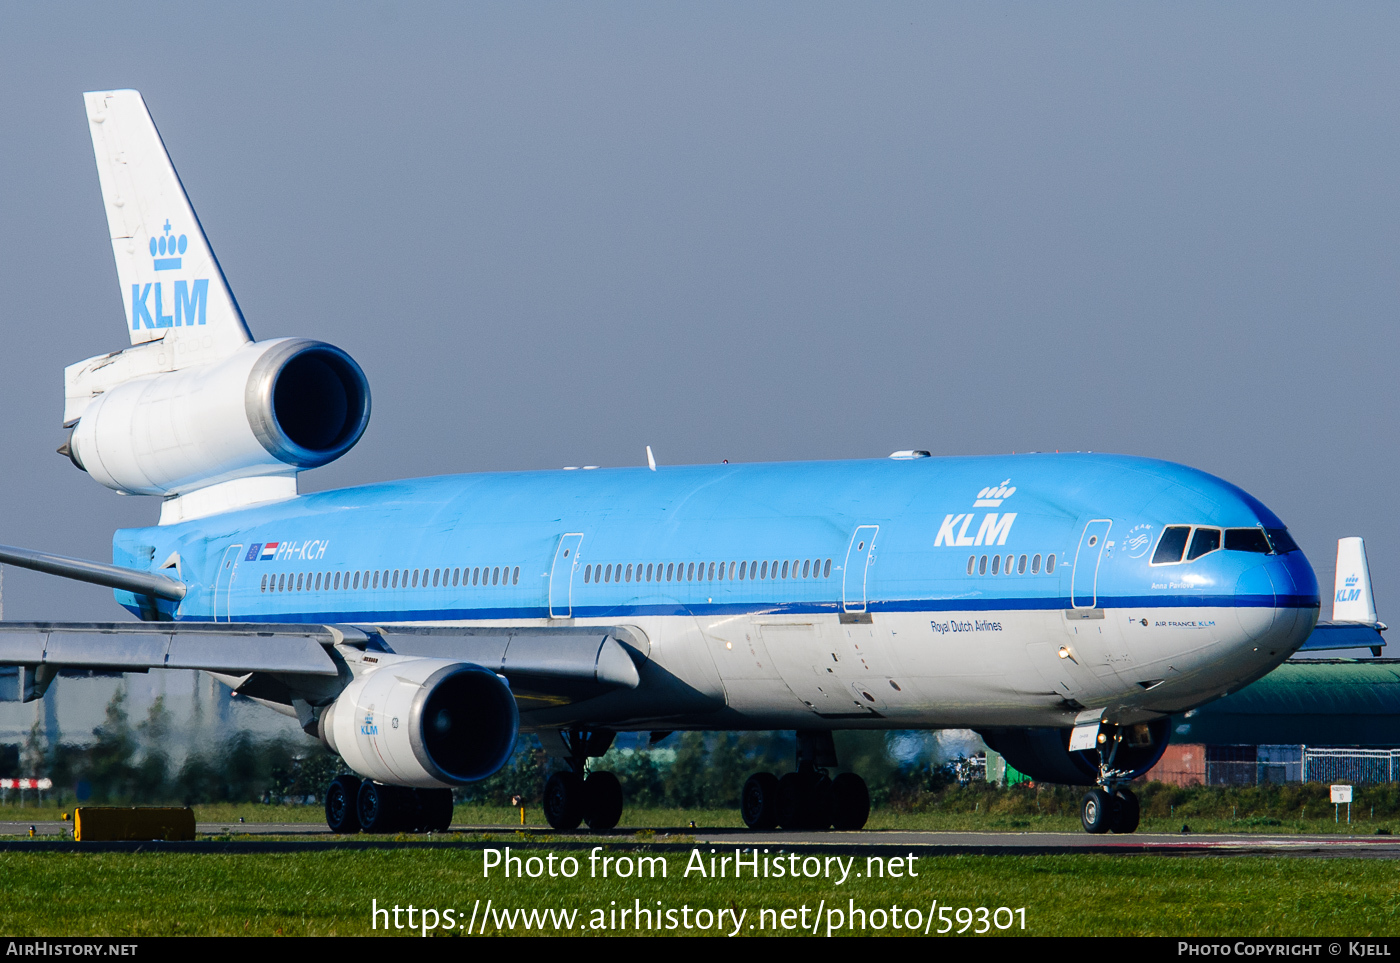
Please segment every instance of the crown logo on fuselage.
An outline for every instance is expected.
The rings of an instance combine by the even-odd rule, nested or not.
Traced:
[[[150,254],[154,259],[154,271],[177,270],[183,265],[181,256],[186,251],[188,243],[187,235],[182,234],[177,237],[170,234],[171,226],[168,218],[163,227],[164,235],[157,238],[151,238],[149,245]]]
[[[1010,479],[1006,479],[999,486],[984,488],[978,494],[973,507],[999,507],[1005,499],[1009,497],[1017,491],[1015,487],[1010,486]]]

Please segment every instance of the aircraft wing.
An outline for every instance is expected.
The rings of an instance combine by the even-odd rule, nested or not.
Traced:
[[[635,688],[640,680],[635,659],[645,659],[646,643],[639,630],[629,627],[573,627],[471,628],[440,626],[366,626],[268,623],[0,622],[0,701],[31,701],[41,697],[60,671],[145,672],[154,669],[198,669],[242,680],[234,689],[265,697],[269,681],[276,681],[275,691],[302,698],[348,670],[337,646],[412,656],[450,659],[483,666],[507,678],[518,698],[532,702],[567,703],[619,688]]]

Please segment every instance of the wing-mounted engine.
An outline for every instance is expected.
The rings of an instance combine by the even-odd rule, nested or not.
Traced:
[[[513,750],[519,727],[519,714],[509,686],[496,673],[476,665],[437,659],[404,659],[385,653],[380,664],[354,680],[318,718],[318,735],[359,774],[384,783],[421,788],[455,787],[489,776],[503,766]]]
[[[1067,785],[1093,785],[1099,778],[1102,763],[1111,758],[1111,769],[1135,778],[1147,772],[1160,759],[1169,741],[1169,720],[1165,719],[1122,726],[1106,725],[1102,726],[1100,748],[1076,751],[1069,750],[1072,728],[1031,728],[979,730],[979,734],[992,750],[1002,755],[1012,767],[1036,780]]]
[[[66,422],[75,423],[66,451],[74,463],[109,488],[130,494],[179,495],[224,482],[257,476],[284,475],[329,463],[347,452],[362,436],[371,413],[368,381],[358,364],[339,347],[298,338],[246,343],[226,359],[175,370],[139,373],[139,360],[121,358],[132,353],[151,353],[158,345],[145,345],[69,367],[66,373],[68,401]]]

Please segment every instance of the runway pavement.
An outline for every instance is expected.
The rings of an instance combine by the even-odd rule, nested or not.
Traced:
[[[699,845],[721,849],[757,847],[774,851],[797,848],[819,850],[913,852],[922,855],[1035,855],[1090,853],[1121,855],[1352,857],[1400,859],[1400,837],[1260,834],[1145,834],[1092,836],[1084,833],[926,832],[893,830],[850,832],[759,832],[726,828],[674,828],[639,837],[633,828],[603,833],[558,834],[546,827],[525,826],[529,838],[518,837],[519,826],[454,825],[448,834],[402,838],[363,835],[339,837],[319,823],[215,823],[197,824],[197,842],[160,844],[160,849],[217,845],[223,850],[314,849],[342,847],[369,848],[426,845],[458,845],[473,848],[505,842],[517,847],[572,848],[633,843],[668,849]],[[33,846],[85,849],[91,846],[135,847],[142,844],[87,844],[61,840],[71,833],[72,823],[56,821],[0,821],[0,848],[13,850]],[[483,834],[494,836],[494,842],[480,839]],[[28,839],[32,825],[37,839]]]

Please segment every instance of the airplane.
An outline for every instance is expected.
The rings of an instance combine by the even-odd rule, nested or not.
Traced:
[[[795,770],[751,775],[742,789],[741,816],[752,829],[862,829],[871,805],[864,780],[840,768],[831,733],[838,730],[973,728],[1016,768],[1036,778],[1086,787],[1080,815],[1087,832],[1133,832],[1140,814],[1128,781],[1150,768],[1167,746],[1169,718],[1244,687],[1284,661],[1310,636],[1320,609],[1315,573],[1280,519],[1253,496],[1211,474],[1161,460],[1089,452],[946,458],[911,449],[884,458],[829,462],[657,466],[587,468],[422,478],[299,495],[298,473],[336,460],[360,440],[372,412],[366,375],[346,351],[315,340],[254,340],[139,92],[113,89],[83,95],[131,344],[66,368],[63,454],[98,482],[119,492],[160,497],[159,524],[115,532],[111,564],[5,547],[0,561],[113,588],[115,599],[140,622],[0,624],[0,659],[24,702],[39,698],[63,671],[204,670],[246,698],[292,717],[353,769],[326,788],[327,823],[335,832],[440,831],[451,821],[451,790],[499,770],[522,730],[535,732],[564,764],[544,785],[543,812],[557,830],[615,828],[625,803],[615,775],[586,769],[623,732],[795,730]]]

